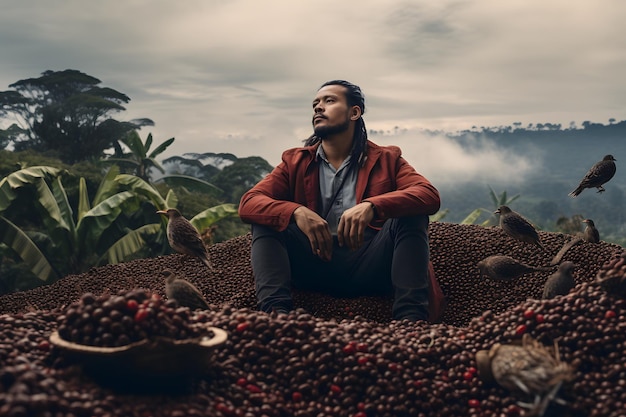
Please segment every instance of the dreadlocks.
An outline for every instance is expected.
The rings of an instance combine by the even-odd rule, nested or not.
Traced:
[[[334,80],[323,83],[319,89],[331,85],[339,85],[346,88],[346,96],[348,105],[351,107],[357,105],[361,110],[361,116],[356,122],[353,140],[353,144],[351,154],[351,163],[354,162],[360,165],[364,163],[368,137],[364,121],[362,116],[365,112],[365,98],[359,86],[344,80]],[[305,146],[310,146],[322,141],[315,133],[305,140]]]

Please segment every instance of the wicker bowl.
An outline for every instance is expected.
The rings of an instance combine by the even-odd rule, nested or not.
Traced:
[[[147,339],[118,347],[101,347],[79,344],[62,339],[57,332],[53,332],[50,337],[51,344],[59,349],[63,355],[74,360],[90,371],[106,376],[118,376],[157,378],[188,377],[205,375],[209,372],[213,364],[215,348],[226,341],[227,333],[221,329],[210,326],[211,337],[206,336],[197,338],[178,340],[162,337]]]

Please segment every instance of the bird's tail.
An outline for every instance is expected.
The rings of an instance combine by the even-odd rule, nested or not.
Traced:
[[[212,271],[214,270],[211,263],[209,258],[207,256],[206,258],[202,258],[202,262],[208,267],[210,271]]]
[[[572,247],[577,244],[583,241],[583,239],[579,237],[576,237],[564,244],[557,254],[555,255],[550,264],[552,266],[556,265],[560,263],[562,258],[567,251]]]
[[[555,266],[536,266],[535,269],[538,272],[550,272],[555,270]]]
[[[573,198],[577,196],[582,192],[584,188],[580,186],[577,187],[577,188],[568,194],[569,196]]]

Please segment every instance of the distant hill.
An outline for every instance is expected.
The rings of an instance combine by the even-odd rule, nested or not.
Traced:
[[[594,219],[603,239],[622,244],[626,241],[626,121],[606,125],[586,122],[580,128],[572,127],[562,130],[559,125],[539,124],[527,128],[506,126],[463,131],[446,135],[461,144],[477,138],[487,138],[502,148],[522,157],[540,158],[539,168],[530,175],[524,184],[505,189],[509,195],[521,194],[521,198],[513,203],[515,209],[521,212],[544,230],[554,231],[559,217],[570,217],[575,214]],[[440,190],[444,196],[444,206],[450,210],[447,221],[461,221],[471,209],[479,207],[493,208],[485,184],[478,184]],[[617,173],[606,187],[607,191],[601,194],[589,189],[576,198],[569,197],[568,193],[574,189],[592,165],[607,154],[612,154],[617,160]]]

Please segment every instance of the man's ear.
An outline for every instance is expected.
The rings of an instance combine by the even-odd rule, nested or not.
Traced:
[[[350,119],[354,121],[359,119],[360,118],[362,114],[361,109],[359,106],[354,106],[351,108]]]

